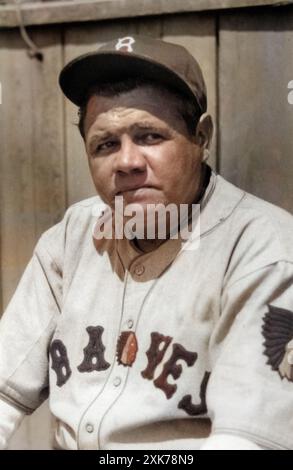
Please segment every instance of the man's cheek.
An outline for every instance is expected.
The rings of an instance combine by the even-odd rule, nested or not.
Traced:
[[[99,174],[94,181],[95,187],[97,192],[105,203],[110,206],[112,207],[113,203],[112,198],[113,193],[111,193],[111,187],[112,187],[109,180],[105,178],[101,178]]]

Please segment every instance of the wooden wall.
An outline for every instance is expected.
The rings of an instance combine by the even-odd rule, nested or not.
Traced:
[[[89,174],[83,144],[76,127],[77,116],[75,107],[63,98],[57,84],[58,74],[63,64],[78,54],[93,50],[101,43],[111,38],[137,33],[159,37],[184,45],[197,57],[203,69],[208,86],[209,109],[217,124],[210,163],[225,177],[236,184],[293,212],[293,198],[291,183],[293,177],[292,138],[293,120],[293,106],[287,103],[287,83],[293,79],[293,7],[231,12],[189,13],[132,19],[51,26],[29,28],[30,35],[45,55],[42,63],[28,57],[23,43],[16,29],[0,30],[0,77],[3,101],[0,106],[1,242],[1,302],[4,309],[30,256],[36,240],[45,229],[60,220],[67,206],[95,193]],[[26,419],[12,444],[12,448],[50,448],[49,430],[50,420],[45,406],[30,418]]]
[[[265,11],[260,15],[244,13],[240,15],[227,14],[219,18],[219,68],[218,73],[219,95],[219,119],[220,133],[219,162],[220,172],[229,180],[251,192],[293,212],[293,106],[288,103],[288,84],[293,78],[293,9]]]

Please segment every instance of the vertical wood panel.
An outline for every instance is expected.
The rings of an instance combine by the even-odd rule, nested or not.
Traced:
[[[49,30],[42,28],[33,32],[33,39],[44,52],[44,59],[42,63],[29,58],[18,31],[6,31],[0,33],[0,49],[1,79],[3,94],[3,102],[0,106],[0,120],[1,138],[0,143],[1,171],[1,268],[3,303],[7,304],[30,257],[37,239],[43,231],[61,219],[65,206],[65,194],[63,124],[62,98],[57,88],[57,76],[62,64],[62,50],[59,32],[53,28]],[[50,426],[51,420],[46,403],[35,415],[25,419],[21,429],[15,436],[11,444],[12,448],[49,448],[51,439]]]
[[[17,31],[7,31],[0,34],[0,50],[1,78],[3,93],[3,103],[0,107],[1,140],[0,144],[1,164],[1,221],[2,229],[1,246],[2,258],[1,262],[3,302],[7,304],[25,267],[34,247],[36,240],[43,231],[61,219],[65,206],[64,152],[62,98],[57,88],[57,73],[61,67],[61,54],[60,35],[56,32],[43,31],[34,33],[34,39],[44,51],[44,61],[41,63],[29,58]]]
[[[137,33],[141,35],[154,37],[155,38],[161,38],[162,35],[163,23],[162,17],[148,17],[144,18],[138,18],[136,21],[137,29]]]
[[[282,13],[281,9],[273,11],[264,11],[260,14],[252,13],[232,14],[222,15],[220,23],[220,127],[221,131],[220,158],[221,173],[231,181],[249,191],[289,210],[293,211],[293,196],[292,192],[293,164],[292,152],[293,144],[293,106],[288,104],[287,97],[289,91],[287,87],[289,81],[293,79],[293,11]]]
[[[207,86],[208,98],[208,111],[212,116],[215,124],[216,123],[217,113],[216,81],[217,75],[217,64],[216,55],[217,51],[216,36],[216,21],[215,16],[209,15],[185,14],[183,15],[173,15],[164,17],[163,24],[163,35],[162,39],[179,44],[185,47],[192,53],[199,63],[202,69]],[[209,162],[215,169],[216,165],[216,153],[217,143],[216,126],[211,149],[211,155]]]
[[[33,141],[32,137],[33,127],[32,118],[31,80],[34,67],[30,63],[18,35],[14,30],[0,34],[0,49],[2,96],[3,100],[0,113],[1,125],[1,200],[2,244],[1,249],[2,257],[1,261],[3,301],[6,305],[14,290],[20,276],[31,254],[35,240],[35,228],[33,168]]]

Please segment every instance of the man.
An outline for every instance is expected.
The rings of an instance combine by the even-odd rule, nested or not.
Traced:
[[[64,68],[60,76],[61,89],[80,109],[79,129],[84,140],[91,172],[98,196],[74,205],[67,212],[62,222],[47,231],[41,238],[16,292],[1,321],[0,338],[0,438],[3,449],[25,413],[31,413],[49,395],[52,414],[56,417],[55,446],[66,449],[230,449],[293,449],[292,419],[288,416],[293,406],[292,359],[293,317],[293,218],[288,213],[235,187],[210,170],[205,162],[212,133],[212,119],[207,115],[206,89],[199,65],[184,48],[151,38],[132,36],[113,40],[95,52],[76,58]],[[178,208],[175,220],[169,211],[165,219],[166,237],[160,237],[161,216],[153,224],[153,237],[148,237],[149,219],[148,207]],[[127,207],[141,209],[143,230],[129,229],[130,217]],[[197,236],[199,225],[193,209],[200,206],[200,241]],[[182,203],[189,208],[184,219],[178,216]],[[181,229],[192,227],[189,236],[184,238]],[[103,213],[96,210],[103,203]]]

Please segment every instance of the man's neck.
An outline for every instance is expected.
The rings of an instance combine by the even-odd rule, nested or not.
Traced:
[[[135,238],[133,241],[133,242],[136,247],[137,248],[144,253],[147,253],[153,251],[166,241],[166,239],[139,239]]]
[[[189,215],[192,211],[192,204],[198,204],[202,199],[205,193],[205,191],[209,183],[210,177],[210,168],[205,164],[203,164],[201,174],[200,183],[195,196],[189,208]],[[133,241],[134,245],[142,252],[147,253],[153,251],[169,239],[169,236],[167,235],[166,239],[157,238],[151,239],[139,239],[135,238]]]

